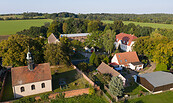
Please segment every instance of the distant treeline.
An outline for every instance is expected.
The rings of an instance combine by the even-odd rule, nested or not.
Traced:
[[[54,20],[51,24],[47,23],[45,23],[45,26],[39,27],[32,27],[29,29],[24,30],[16,33],[18,34],[22,34],[27,35],[32,37],[36,37],[41,36],[47,37],[52,33],[54,33],[58,38],[60,34],[65,34],[78,33],[95,32],[97,31],[104,32],[107,30],[111,29],[112,30],[118,34],[122,32],[130,34],[133,34],[138,37],[145,36],[150,36],[152,32],[156,31],[160,34],[167,37],[168,39],[173,40],[173,30],[169,29],[155,29],[151,27],[144,27],[130,23],[127,25],[126,25],[120,20],[115,20],[114,23],[110,24],[105,24],[99,20],[90,20],[75,18],[70,18],[65,20],[63,19]]]
[[[94,20],[111,20],[116,21],[114,20],[131,21],[137,22],[154,23],[158,23],[169,24],[173,24],[173,14],[110,14],[106,13],[84,14],[77,14],[65,12],[55,13],[50,14],[46,13],[41,13],[31,12],[27,13],[25,12],[21,14],[4,14],[0,15],[1,16],[19,15],[20,15],[23,17],[19,19],[28,19],[39,18],[49,19],[53,19],[55,20],[57,18],[65,18],[70,17],[83,19]],[[4,20],[5,18],[0,17],[0,20]],[[12,18],[14,17],[8,19],[12,20],[10,19],[16,19],[14,18],[16,17]],[[17,19],[18,19],[20,18],[16,18]]]

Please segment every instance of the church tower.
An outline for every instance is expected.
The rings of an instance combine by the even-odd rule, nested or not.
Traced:
[[[28,51],[26,59],[27,59],[28,65],[28,69],[31,71],[35,70],[34,69],[34,62],[32,58],[32,56],[29,50],[29,46],[28,48]]]

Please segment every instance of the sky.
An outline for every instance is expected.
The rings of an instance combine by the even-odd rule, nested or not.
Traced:
[[[160,13],[166,13],[173,14],[173,0],[4,0],[0,1],[0,14],[16,13],[31,12],[51,13],[68,12],[79,14],[78,13],[84,14],[89,13],[120,13],[141,14]]]

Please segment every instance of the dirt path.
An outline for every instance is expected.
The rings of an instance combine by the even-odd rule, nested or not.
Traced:
[[[150,68],[138,74],[150,73],[153,72],[156,67],[156,63],[151,62],[151,67],[148,67]]]

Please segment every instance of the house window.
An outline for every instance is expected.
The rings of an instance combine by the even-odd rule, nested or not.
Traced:
[[[126,58],[125,61],[126,62],[127,62]]]
[[[24,92],[25,91],[24,87],[22,87],[20,88],[21,92]]]
[[[118,42],[118,39],[117,40]]]
[[[125,43],[125,41],[122,42]]]
[[[119,56],[120,58],[120,55]]]
[[[127,44],[129,43],[128,41]]]
[[[122,60],[119,61],[122,63]]]
[[[45,83],[42,83],[41,86],[43,88],[45,88]]]
[[[35,89],[35,85],[32,85],[31,88],[31,90],[34,90]]]

